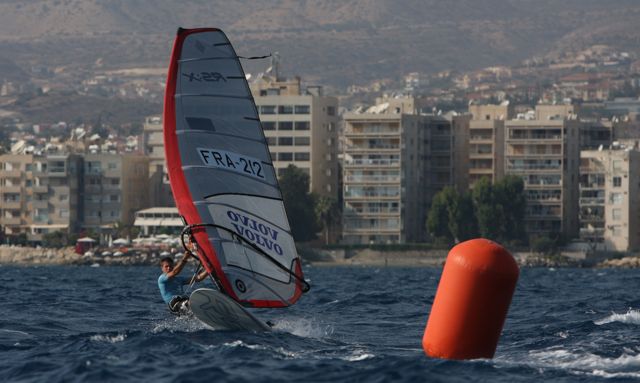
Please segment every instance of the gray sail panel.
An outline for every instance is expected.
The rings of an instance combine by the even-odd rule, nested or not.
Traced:
[[[237,298],[262,307],[275,307],[280,301],[284,306],[295,302],[300,293],[299,281],[293,275],[301,274],[298,256],[291,233],[271,159],[255,106],[238,59],[223,33],[219,31],[190,34],[185,38],[178,66],[175,97],[176,131],[183,173],[199,216],[206,231],[220,269]]]

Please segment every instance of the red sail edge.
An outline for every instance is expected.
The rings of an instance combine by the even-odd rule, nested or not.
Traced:
[[[221,31],[216,28],[197,28],[195,29],[179,29],[173,47],[168,72],[165,93],[163,114],[165,154],[171,189],[175,202],[180,214],[188,225],[199,224],[202,220],[195,205],[182,168],[182,164],[176,131],[176,105],[175,100],[179,63],[184,41],[191,34],[216,31]],[[293,296],[285,302],[280,300],[242,300],[234,293],[231,283],[224,272],[213,247],[205,228],[197,228],[193,230],[193,235],[199,246],[198,257],[209,274],[214,274],[222,286],[224,292],[244,306],[253,307],[273,308],[286,307],[295,303],[302,294],[302,281],[303,275],[300,260],[296,258],[294,267],[295,279],[295,290]]]
[[[166,160],[172,194],[180,214],[189,225],[201,223],[202,220],[195,206],[183,172],[176,131],[176,112],[175,99],[178,71],[178,63],[184,41],[189,34],[218,30],[213,28],[199,28],[197,29],[180,29],[175,39],[173,47],[168,71],[164,102],[163,117],[163,129]],[[201,251],[197,254],[208,273],[217,275],[226,293],[238,301],[228,280],[224,275],[219,261],[204,229],[196,229],[193,233]]]

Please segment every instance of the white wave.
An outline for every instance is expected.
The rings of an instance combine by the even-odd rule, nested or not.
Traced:
[[[373,358],[375,357],[375,355],[367,352],[366,350],[360,349],[355,349],[357,350],[353,350],[351,354],[340,358],[344,360],[351,362],[361,361]]]
[[[280,356],[286,359],[294,359],[299,358],[299,354],[285,349],[281,347],[271,347],[266,345],[250,344],[246,343],[241,340],[238,340],[221,344],[226,347],[237,348],[235,347],[246,348],[252,350],[261,350],[270,352]]]
[[[617,322],[629,324],[640,324],[640,310],[635,310],[630,309],[627,313],[622,314],[614,313],[607,317],[593,322],[597,325],[602,325],[610,323]]]
[[[126,339],[126,335],[124,334],[118,334],[113,336],[107,335],[94,335],[90,337],[90,341],[103,342],[112,343],[116,343],[124,341]]]
[[[31,336],[30,334],[22,331],[16,330],[4,329],[0,329],[0,333],[1,332],[13,335],[30,336]]]
[[[276,330],[290,333],[297,336],[311,338],[324,338],[333,334],[334,328],[329,325],[324,325],[312,320],[304,318],[292,318],[290,319],[280,319],[275,321],[273,328]]]
[[[529,352],[530,360],[526,363],[538,368],[552,368],[556,369],[567,370],[571,373],[581,375],[589,375],[605,377],[627,377],[640,378],[640,354],[630,354],[626,353],[614,358],[605,357],[586,352],[581,353],[577,352],[573,352],[563,349],[546,349],[548,350],[534,351]]]
[[[205,329],[211,329],[211,328],[193,317],[189,316],[176,316],[161,320],[155,324],[151,331],[152,333],[156,333],[167,330],[173,332],[193,332]]]

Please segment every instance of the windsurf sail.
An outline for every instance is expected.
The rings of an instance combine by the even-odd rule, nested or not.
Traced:
[[[254,101],[238,56],[224,33],[220,29],[203,28],[199,29],[179,29],[173,47],[166,86],[163,117],[165,151],[170,183],[177,207],[199,247],[198,256],[203,266],[215,280],[222,291],[243,305],[254,307],[286,307],[296,302],[309,287],[303,276],[300,259],[296,250],[273,165]]]

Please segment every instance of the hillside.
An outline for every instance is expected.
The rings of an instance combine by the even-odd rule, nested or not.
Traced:
[[[530,57],[557,54],[565,50],[578,50],[594,44],[608,44],[635,54],[640,53],[640,30],[637,26],[640,18],[640,2],[628,0],[602,2],[597,0],[460,0],[456,1],[420,0],[320,0],[206,1],[177,2],[170,0],[111,1],[89,0],[5,0],[0,3],[0,79],[22,80],[26,73],[32,73],[33,66],[44,66],[61,71],[90,71],[98,68],[121,68],[137,66],[164,67],[168,58],[176,27],[216,26],[225,30],[241,55],[256,55],[279,51],[284,73],[301,75],[311,81],[331,85],[357,84],[380,78],[395,78],[412,71],[431,73],[446,69],[465,70],[494,65],[511,65]],[[262,69],[266,63],[247,62],[248,71]]]

